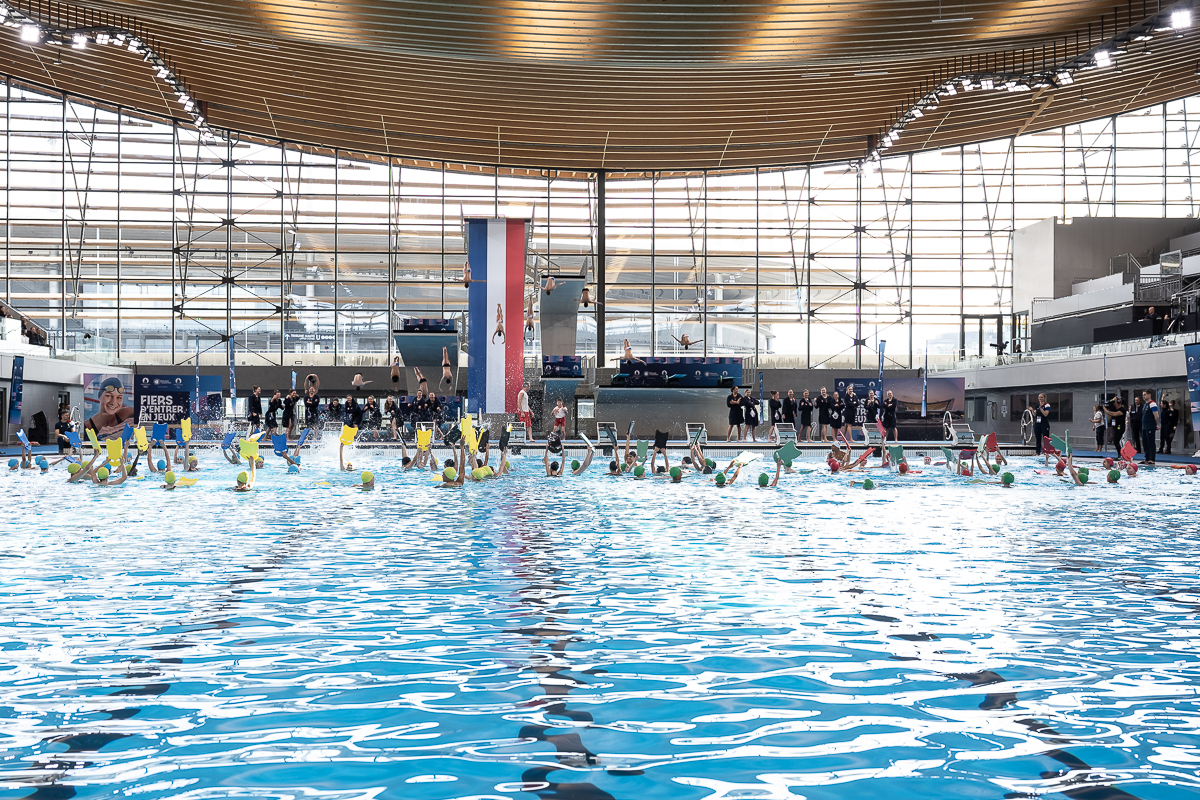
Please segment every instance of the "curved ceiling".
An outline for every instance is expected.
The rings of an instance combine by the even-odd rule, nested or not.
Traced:
[[[1059,63],[1157,11],[1158,4],[1117,7],[1084,0],[961,3],[920,0],[873,0],[783,3],[590,2],[559,0],[458,3],[411,0],[136,0],[97,0],[73,5],[13,2],[44,22],[71,27],[91,12],[150,36],[204,106],[212,126],[317,145],[416,158],[554,169],[634,171],[807,163],[862,158],[870,136],[885,128],[921,94],[960,71]],[[1131,46],[1112,69],[1081,73],[1072,86],[1022,93],[978,91],[949,99],[909,128],[894,152],[952,145],[1096,118],[1196,92],[1200,36],[1190,30]],[[22,43],[16,30],[2,28],[0,50],[9,74],[67,91],[156,113],[185,117],[168,90],[134,53],[96,45],[83,50]]]

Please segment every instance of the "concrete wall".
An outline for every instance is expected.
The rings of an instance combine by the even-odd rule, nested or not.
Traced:
[[[1179,236],[1195,225],[1195,220],[1179,219],[1106,218],[1075,217],[1069,224],[1058,224],[1056,216],[1015,231],[1013,235],[1013,287],[1015,312],[1030,311],[1033,298],[1055,298],[1070,295],[1073,283],[1078,279],[1091,279],[1109,275],[1109,258],[1127,253],[1140,257],[1153,248],[1163,247],[1171,237]]]
[[[70,404],[81,408],[84,400],[82,378],[84,372],[108,371],[117,374],[130,374],[129,370],[122,368],[109,368],[57,359],[25,357],[22,428],[28,430],[34,414],[40,411],[45,413],[51,433],[58,418],[57,414],[60,391],[70,395]],[[8,441],[15,438],[16,428],[7,424],[7,405],[11,388],[12,356],[0,355],[0,389],[4,389],[4,407],[0,417],[0,441]]]
[[[1050,349],[1060,347],[1092,344],[1094,340],[1093,335],[1096,328],[1126,323],[1133,320],[1133,313],[1130,307],[1111,310],[1098,311],[1093,313],[1036,323],[1030,326],[1031,342],[1034,350]]]

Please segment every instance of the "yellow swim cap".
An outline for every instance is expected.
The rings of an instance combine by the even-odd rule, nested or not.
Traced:
[[[443,472],[443,476],[444,480],[451,482],[455,481],[457,478],[457,471],[452,467],[446,467]]]
[[[369,471],[363,471],[361,477],[363,484],[367,484],[371,483],[374,479],[373,474]]]
[[[249,477],[247,472],[243,471],[238,474],[237,479],[238,484],[247,484]]]
[[[80,464],[75,463],[71,463],[67,469],[69,474],[73,475],[79,472],[82,468]]]
[[[176,483],[176,474],[172,471],[168,471],[164,476],[165,481],[168,485]]]
[[[476,480],[480,480],[486,476],[486,471],[482,468],[477,468],[472,471],[472,477]]]
[[[107,467],[101,467],[97,472],[97,478],[102,481],[107,479],[110,473]]]

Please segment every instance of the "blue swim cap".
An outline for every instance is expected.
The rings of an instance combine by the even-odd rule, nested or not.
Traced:
[[[8,463],[10,468],[15,468],[19,466],[19,461],[15,458],[11,458]]]
[[[165,470],[167,465],[165,460],[161,459],[157,462],[157,467],[160,471]]]
[[[302,463],[302,457],[298,455],[293,458],[294,463],[298,465]]]
[[[298,467],[294,464],[288,466],[287,474],[298,474],[300,471]]]

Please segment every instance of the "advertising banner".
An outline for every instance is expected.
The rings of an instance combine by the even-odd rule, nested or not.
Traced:
[[[133,377],[135,418],[141,424],[165,423],[173,424],[190,415],[192,396],[195,389],[195,379],[181,375],[149,375],[139,374]],[[199,380],[200,411],[199,416],[203,419],[207,417],[215,399],[219,409],[222,388],[220,376],[201,376]]]
[[[126,422],[133,422],[135,415],[133,404],[133,382],[134,376],[126,374],[96,373],[85,373],[83,377],[84,389],[84,401],[83,412],[85,429],[94,430],[100,439],[114,438],[120,435]]]
[[[1200,431],[1200,344],[1185,345],[1186,375],[1193,426],[1193,431]]]
[[[888,378],[887,387],[897,401],[897,424],[899,436],[901,440],[924,441],[939,440],[943,438],[943,415],[948,411],[957,416],[965,409],[965,378],[928,378],[926,373],[922,378]],[[867,397],[870,390],[876,390],[876,397],[883,398],[879,378],[834,378],[834,389],[844,398],[848,389],[852,384],[857,395]]]
[[[10,400],[8,414],[9,424],[20,428],[22,417],[23,374],[24,356],[14,356],[13,359],[10,389]]]

